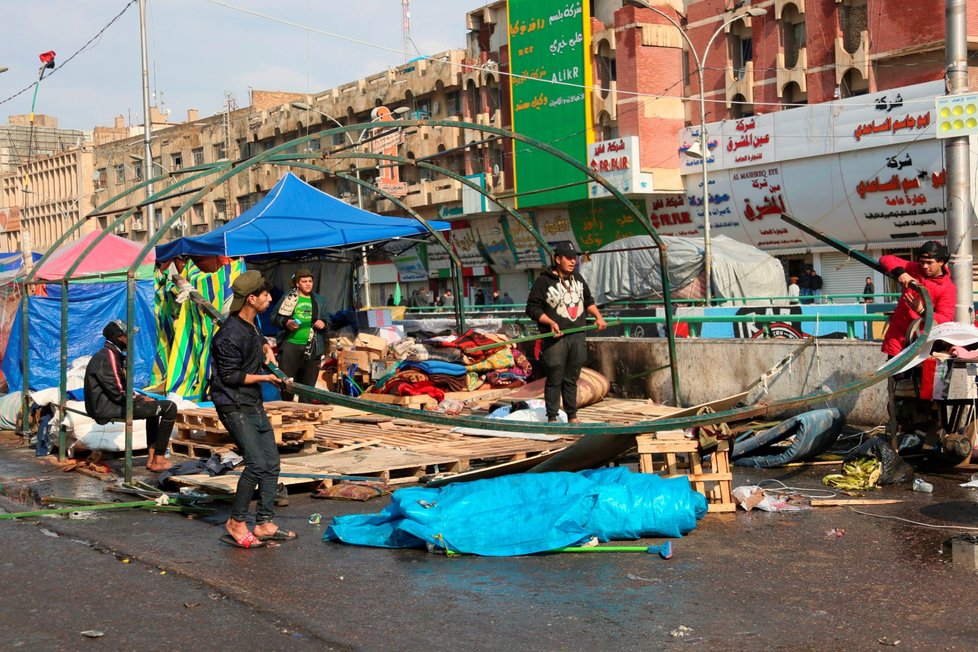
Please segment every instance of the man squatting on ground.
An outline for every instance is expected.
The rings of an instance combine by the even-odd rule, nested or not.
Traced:
[[[270,285],[258,271],[248,271],[238,276],[232,284],[233,296],[229,316],[213,338],[211,346],[211,396],[220,420],[231,434],[244,460],[245,467],[238,482],[230,517],[225,526],[227,534],[221,538],[225,543],[244,548],[262,547],[266,542],[298,538],[294,532],[279,529],[273,522],[275,493],[280,469],[280,460],[273,429],[263,407],[260,382],[280,383],[274,374],[262,372],[265,364],[276,362],[272,350],[257,328],[257,315],[267,310],[271,302]],[[252,533],[247,527],[248,508],[257,486],[258,492],[255,527]]]
[[[102,332],[106,340],[104,347],[93,356],[87,365],[84,380],[85,412],[100,425],[125,419],[126,393],[125,357],[128,343],[126,322],[115,320],[106,325]],[[148,454],[147,469],[154,472],[160,472],[170,468],[171,464],[165,457],[177,413],[176,403],[168,400],[156,400],[146,396],[133,394],[133,420],[145,419]]]
[[[880,263],[886,270],[905,290],[888,322],[881,350],[890,357],[896,356],[906,347],[908,327],[922,315],[924,308],[923,299],[909,286],[914,280],[929,293],[933,305],[935,325],[954,320],[956,297],[956,290],[947,267],[948,253],[945,246],[935,241],[927,241],[917,249],[915,262],[892,255],[885,255],[880,258]]]
[[[313,292],[313,272],[307,268],[299,268],[293,276],[293,289],[281,299],[272,316],[272,323],[281,330],[278,337],[280,367],[283,373],[302,385],[315,386],[320,370],[321,360],[326,348],[325,335],[328,319],[328,311],[324,297]],[[293,401],[294,394],[283,389],[281,393],[283,401]]]
[[[548,422],[557,421],[561,400],[569,423],[577,423],[577,385],[581,370],[587,360],[586,332],[564,334],[562,330],[585,326],[587,313],[594,316],[598,330],[604,330],[607,326],[582,276],[575,272],[579,253],[571,243],[560,243],[554,249],[555,263],[553,268],[542,273],[535,282],[527,299],[526,314],[539,324],[540,334],[552,332],[554,337],[540,339],[540,358],[546,370],[545,400]]]

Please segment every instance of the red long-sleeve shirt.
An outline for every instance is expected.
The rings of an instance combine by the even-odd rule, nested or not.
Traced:
[[[953,320],[955,311],[956,290],[946,266],[942,266],[942,275],[935,277],[925,277],[919,263],[891,255],[885,255],[880,258],[880,263],[892,276],[899,276],[898,269],[908,273],[929,293],[934,309],[934,321],[939,324]],[[891,356],[897,355],[906,345],[906,331],[912,321],[922,316],[911,308],[908,302],[901,297],[888,323],[881,350]],[[915,293],[908,288],[907,292]]]

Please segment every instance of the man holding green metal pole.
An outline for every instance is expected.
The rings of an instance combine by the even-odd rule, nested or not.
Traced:
[[[553,268],[542,273],[537,279],[527,298],[526,314],[539,324],[540,333],[552,333],[553,337],[539,340],[539,356],[546,369],[545,400],[548,421],[557,422],[561,400],[569,423],[577,423],[577,384],[582,369],[587,360],[586,335],[583,331],[565,334],[564,330],[585,326],[588,313],[595,318],[598,331],[604,330],[607,326],[582,276],[575,271],[580,253],[572,243],[564,242],[554,248],[555,263]]]

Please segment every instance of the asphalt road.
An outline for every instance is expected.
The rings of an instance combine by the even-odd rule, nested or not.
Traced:
[[[509,558],[447,557],[422,551],[373,549],[321,542],[322,531],[332,514],[380,511],[386,499],[360,503],[315,500],[301,494],[279,513],[279,524],[299,531],[301,538],[274,549],[238,550],[219,543],[220,526],[175,515],[132,511],[105,513],[86,519],[47,518],[35,523],[0,522],[4,575],[0,603],[5,635],[0,648],[76,649],[83,645],[108,645],[123,649],[166,649],[196,645],[219,650],[258,646],[263,649],[462,650],[538,649],[543,650],[645,650],[695,645],[710,650],[877,650],[891,647],[916,650],[976,650],[978,641],[973,615],[978,575],[950,562],[941,542],[961,532],[927,529],[858,514],[843,508],[821,508],[792,513],[743,513],[707,516],[692,534],[675,542],[671,561],[645,554],[557,555]],[[865,508],[869,512],[938,524],[978,526],[978,493],[956,485],[968,478],[927,476],[936,485],[934,494],[916,494],[899,487],[886,488],[880,496],[902,499],[901,504]],[[41,482],[45,491],[63,493],[88,480],[60,477],[0,449],[0,478],[7,478],[7,493]],[[825,467],[800,471],[735,471],[737,485],[775,476],[795,486],[816,487]],[[84,640],[80,632],[92,628],[106,633],[96,642]],[[311,525],[306,521],[313,511],[324,514],[323,525]]]

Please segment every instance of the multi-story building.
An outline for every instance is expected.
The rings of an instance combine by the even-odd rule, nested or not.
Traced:
[[[229,104],[223,113],[155,130],[152,147],[161,171],[175,175],[187,167],[222,159],[242,160],[302,135],[340,125],[369,123],[380,106],[408,118],[456,121],[506,128],[557,147],[574,159],[604,173],[639,207],[659,233],[703,238],[703,198],[709,194],[713,233],[745,240],[779,255],[793,271],[808,263],[825,272],[826,291],[846,292],[867,273],[807,238],[775,235],[783,226],[758,222],[754,205],[772,199],[744,195],[743,181],[763,168],[769,182],[778,182],[780,207],[813,224],[831,224],[836,236],[862,246],[873,255],[889,249],[904,250],[922,238],[941,237],[944,207],[937,185],[927,197],[942,224],[869,237],[866,223],[904,222],[851,200],[857,194],[845,177],[874,176],[865,169],[842,171],[850,160],[876,156],[880,146],[895,148],[887,160],[909,146],[902,140],[844,139],[842,120],[874,111],[887,91],[909,98],[907,108],[889,98],[883,109],[925,112],[927,97],[937,94],[944,72],[944,3],[930,0],[898,12],[885,10],[881,0],[596,0],[566,3],[556,12],[543,0],[502,0],[466,14],[467,48],[422,59],[313,95],[254,92],[246,109]],[[487,140],[484,132],[427,125],[405,127],[395,148],[400,156],[430,161],[476,180],[525,215],[550,242],[569,238],[588,250],[645,230],[640,221],[575,169],[534,154],[532,145],[503,138]],[[472,195],[458,182],[409,165],[381,166],[366,158],[326,156],[324,173],[296,167],[294,173],[325,191],[377,212],[400,213],[396,204],[329,173],[357,171],[364,180],[378,182],[424,216],[452,219],[452,241],[466,268],[466,287],[500,287],[519,300],[545,259],[533,238],[494,205]],[[284,170],[262,164],[210,191],[171,235],[201,233],[245,210],[273,186]],[[135,136],[97,145],[95,166],[108,197],[142,177],[142,138]],[[370,132],[364,129],[304,144],[306,152],[372,151]],[[931,127],[913,135],[930,143],[912,157],[926,173],[940,179],[944,165]],[[704,122],[709,143],[710,192],[705,194],[700,179],[701,165],[684,154]],[[771,155],[751,141],[751,156],[720,157],[716,147],[737,148],[743,130],[764,128]],[[375,257],[373,304],[387,296],[397,274]],[[446,255],[427,251],[428,279],[412,277],[413,282],[435,284],[447,271]],[[842,189],[824,195],[850,212],[840,213],[835,205],[815,210],[819,182]],[[130,237],[144,240],[148,225],[139,216],[119,228]],[[178,198],[155,205],[164,220],[185,200]],[[969,31],[978,33],[978,9],[970,8]],[[831,176],[812,172],[832,168]]]

